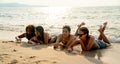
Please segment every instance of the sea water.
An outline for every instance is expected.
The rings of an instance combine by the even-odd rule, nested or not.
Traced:
[[[108,24],[104,33],[106,33],[105,34],[111,42],[120,42],[120,6],[109,6],[105,7],[0,7],[0,30],[5,31],[19,32],[24,33],[25,31],[25,27],[30,24],[32,24],[36,26],[41,25],[44,27],[45,31],[49,33],[51,35],[60,35],[58,34],[62,33],[62,27],[65,25],[69,25],[71,28],[71,33],[74,34],[77,28],[77,24],[78,26],[81,22],[85,22],[86,24],[85,26],[90,30],[90,34],[94,35],[97,38],[99,34],[98,30],[100,25],[107,21],[108,23]]]

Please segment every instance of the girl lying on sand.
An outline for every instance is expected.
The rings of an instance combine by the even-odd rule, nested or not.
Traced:
[[[35,29],[34,25],[28,25],[26,28],[26,33],[24,33],[16,37],[15,38],[17,42],[21,42],[21,39],[25,37],[26,38],[29,40],[33,37],[35,36],[35,32],[34,29],[35,31],[34,27]]]
[[[54,46],[54,50],[55,49],[59,46],[61,46],[61,49],[68,48],[69,45],[73,42],[74,38],[74,36],[70,34],[71,30],[70,26],[66,26],[68,25],[64,26],[63,27],[62,34],[59,35],[56,42]]]
[[[68,51],[72,51],[72,46],[78,43],[79,42],[83,51],[88,51],[97,49],[101,48],[105,48],[110,45],[110,43],[104,33],[105,27],[106,29],[107,22],[105,22],[102,27],[101,25],[99,30],[98,30],[100,33],[98,40],[95,40],[94,36],[90,35],[89,34],[89,30],[85,27],[80,27],[86,23],[81,23],[79,27],[78,28],[77,32],[78,38],[75,39],[73,43],[72,41],[72,45],[71,43],[69,47],[68,46]]]
[[[56,41],[56,38],[50,38],[48,33],[44,32],[44,28],[41,26],[37,26],[35,29],[35,36],[29,40],[29,43],[32,43],[33,45],[40,44],[45,44],[52,43]]]

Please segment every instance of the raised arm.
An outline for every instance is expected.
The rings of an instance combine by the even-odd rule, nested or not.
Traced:
[[[78,30],[81,26],[85,25],[85,23],[83,22],[79,25],[78,26],[78,27],[75,33],[75,36],[79,35],[77,34]]]

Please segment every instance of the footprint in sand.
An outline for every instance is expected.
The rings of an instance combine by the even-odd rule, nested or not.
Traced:
[[[37,57],[35,56],[30,56],[29,58],[31,59]]]
[[[13,52],[17,52],[17,50],[15,49],[13,49]]]
[[[0,54],[0,61],[4,59],[5,58],[7,58],[7,55],[10,55],[8,54]]]
[[[8,54],[0,54],[3,55],[10,55]]]
[[[45,62],[55,64],[58,62],[54,61],[50,62],[49,60],[38,60],[34,62],[37,64],[41,64],[39,63]]]
[[[54,61],[51,63],[55,64],[58,62]]]
[[[34,62],[37,64],[38,64],[42,62],[50,62],[47,60],[38,60]]]
[[[15,41],[2,41],[2,43],[14,42]]]
[[[34,62],[36,63],[37,64],[38,64],[42,61],[39,60]]]
[[[8,43],[8,41],[2,41],[2,43]]]
[[[21,55],[20,58],[23,58]]]

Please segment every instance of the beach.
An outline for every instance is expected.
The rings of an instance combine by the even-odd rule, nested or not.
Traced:
[[[78,45],[74,47],[74,51],[70,53],[69,53],[65,50],[54,50],[53,48],[53,44],[47,45],[38,45],[34,46],[30,44],[26,43],[28,42],[17,43],[13,41],[1,40],[0,41],[0,64],[118,64],[120,63],[119,58],[120,60],[120,53],[119,55],[120,51],[117,49],[120,49],[120,44],[118,43],[112,43],[112,46],[111,46],[106,49],[99,50],[87,52],[82,52],[81,47],[80,49],[80,45]]]
[[[120,34],[120,14],[119,16],[120,10],[119,12],[120,8],[119,6],[110,6],[106,7],[0,7],[0,64],[118,64],[120,63],[119,59],[120,59]],[[38,45],[34,46],[30,44],[27,43],[27,39],[25,38],[23,38],[21,43],[16,43],[15,38],[17,36],[25,32],[25,27],[30,24],[37,26],[40,25],[44,27],[45,32],[49,33],[50,36],[57,36],[62,33],[62,27],[65,25],[69,25],[71,28],[71,34],[74,34],[77,28],[77,25],[81,23],[82,22],[86,22],[85,26],[86,28],[87,26],[90,31],[90,35],[91,34],[97,38],[99,34],[98,30],[99,26],[106,22],[107,20],[108,24],[104,33],[108,38],[112,45],[109,47],[105,49],[101,49],[93,51],[87,52],[81,50],[81,46],[79,45],[75,46],[73,52],[69,53],[65,50],[54,50],[53,48],[53,44],[45,45]]]
[[[20,34],[19,32],[5,31],[1,31],[0,35],[1,37],[4,33],[4,37],[6,37],[10,38],[11,34],[12,35],[11,39],[2,39],[3,37],[0,39],[0,64],[118,64],[120,63],[119,58],[120,60],[120,51],[117,49],[120,49],[120,43],[111,43],[113,44],[109,47],[105,49],[101,49],[93,51],[88,52],[84,51],[81,50],[81,46],[79,45],[75,46],[73,51],[71,52],[70,53],[65,50],[54,50],[53,48],[53,44],[45,45],[38,45],[34,46],[30,44],[29,44],[26,42],[28,41],[23,39],[21,43],[16,43],[15,39],[14,38],[15,36]],[[9,35],[7,34],[5,33],[9,33]]]

